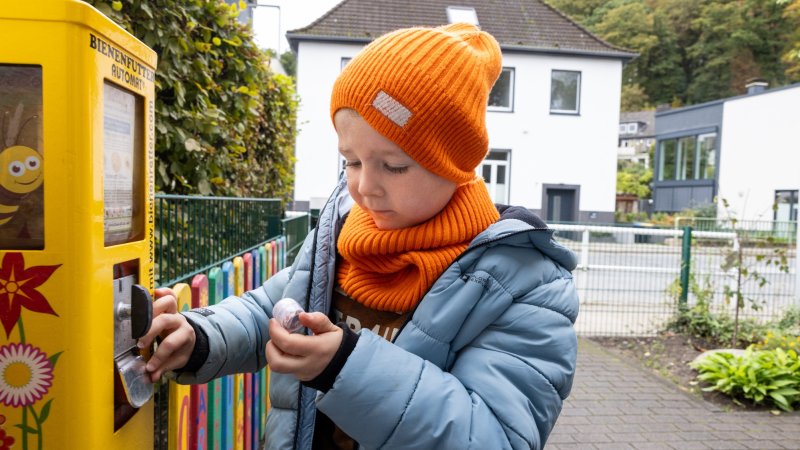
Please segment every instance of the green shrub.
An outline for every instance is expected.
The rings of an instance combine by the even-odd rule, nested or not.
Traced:
[[[770,350],[778,348],[785,350],[793,350],[797,351],[800,350],[800,337],[795,333],[791,333],[780,331],[769,331],[766,335],[760,342],[753,344],[752,348],[755,350]]]
[[[800,360],[795,350],[785,351],[778,348],[770,351],[756,351],[749,348],[743,356],[738,357],[731,354],[722,352],[714,353],[699,361],[691,363],[692,367],[699,371],[698,380],[711,384],[703,390],[710,391],[718,391],[733,397],[741,397],[751,400],[755,403],[770,403],[786,411],[793,410],[794,405],[800,403]]]
[[[157,52],[159,57],[156,78],[156,190],[169,193],[288,198],[293,184],[296,96],[291,78],[270,73],[267,56],[255,45],[251,30],[237,21],[239,9],[220,0],[130,0],[125,2],[108,0],[87,0],[93,5]]]
[[[736,326],[734,319],[725,313],[715,313],[711,311],[711,304],[716,289],[708,276],[704,277],[699,283],[694,274],[689,275],[689,289],[695,300],[695,304],[691,308],[679,309],[677,314],[666,323],[666,330],[678,333],[705,339],[710,345],[723,346],[731,345],[732,340]],[[769,331],[776,328],[775,324],[762,324],[752,319],[739,320],[739,327],[735,342],[733,346],[737,348],[744,348],[763,339]],[[680,278],[676,278],[667,290],[677,304],[681,291]]]

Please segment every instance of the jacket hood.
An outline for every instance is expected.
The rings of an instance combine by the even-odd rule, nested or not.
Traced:
[[[557,242],[553,238],[554,230],[550,229],[540,217],[524,207],[503,205],[496,205],[501,216],[499,220],[493,224],[475,238],[468,249],[483,245],[487,245],[491,243],[502,239],[504,244],[513,245],[531,245],[538,250],[568,270],[573,271],[577,266],[577,256],[570,250]]]

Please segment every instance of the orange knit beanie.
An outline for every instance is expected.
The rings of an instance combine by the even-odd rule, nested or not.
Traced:
[[[341,108],[353,108],[375,130],[398,145],[412,158],[427,170],[456,183],[466,183],[474,177],[476,168],[488,153],[488,138],[485,123],[485,114],[489,94],[502,69],[501,49],[493,37],[470,24],[458,23],[438,28],[411,28],[394,31],[374,40],[349,62],[334,84],[331,101],[331,117]]]

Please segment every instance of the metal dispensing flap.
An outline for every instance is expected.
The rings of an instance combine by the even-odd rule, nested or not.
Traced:
[[[138,408],[145,404],[153,395],[153,386],[149,380],[145,369],[146,361],[139,353],[137,345],[137,338],[144,334],[149,328],[152,316],[152,305],[143,302],[151,302],[149,294],[144,295],[140,286],[135,285],[136,276],[127,276],[114,280],[114,356],[116,369],[119,373],[127,399],[131,406]],[[136,297],[136,301],[132,303],[132,297]]]

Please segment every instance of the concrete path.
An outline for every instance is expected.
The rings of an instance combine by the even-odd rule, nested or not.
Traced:
[[[800,412],[786,413],[776,416],[767,411],[749,412],[729,412],[682,391],[672,384],[645,370],[637,363],[612,354],[591,341],[581,340],[579,345],[578,368],[572,392],[546,445],[546,450],[583,449],[680,449],[800,449]]]

